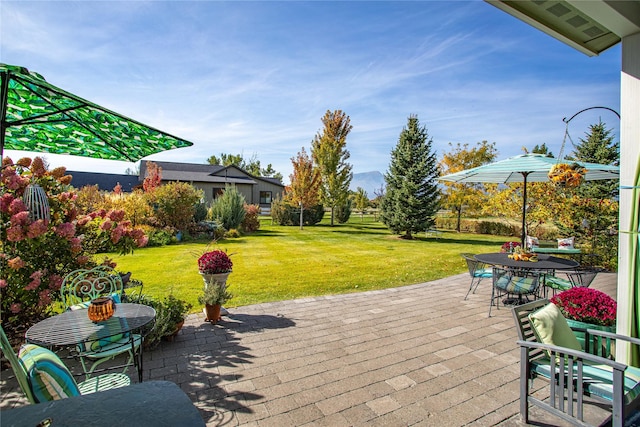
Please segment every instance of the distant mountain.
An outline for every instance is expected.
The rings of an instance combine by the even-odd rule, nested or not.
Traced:
[[[378,171],[373,171],[369,172],[359,173],[354,173],[352,181],[351,180],[350,190],[357,191],[358,186],[362,188],[367,192],[367,196],[371,199],[375,198],[377,196],[373,193],[379,192],[385,185],[384,177],[382,173]]]

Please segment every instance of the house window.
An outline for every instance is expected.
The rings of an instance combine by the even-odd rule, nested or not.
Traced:
[[[260,191],[260,204],[271,204],[272,200],[272,192],[270,191]]]
[[[225,189],[223,188],[215,188],[214,186],[212,196],[213,194],[213,199],[215,199],[219,197],[224,193]]]

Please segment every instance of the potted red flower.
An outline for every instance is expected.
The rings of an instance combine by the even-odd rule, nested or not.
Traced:
[[[205,253],[199,257],[198,262],[199,272],[203,274],[210,274],[231,273],[233,264],[230,258],[226,252],[221,250],[213,250]]]
[[[558,294],[549,300],[558,307],[566,319],[569,326],[587,329],[594,329],[615,332],[617,305],[616,301],[603,292],[595,289],[583,287],[573,287]],[[574,331],[574,332],[584,349],[584,332]]]

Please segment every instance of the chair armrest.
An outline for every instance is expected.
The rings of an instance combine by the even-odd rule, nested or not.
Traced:
[[[573,357],[608,366],[615,370],[622,371],[626,371],[627,365],[616,361],[581,351],[569,349],[570,348],[549,345],[531,341],[517,341],[517,344],[521,347],[532,349],[536,349],[545,350],[552,353],[557,353]]]

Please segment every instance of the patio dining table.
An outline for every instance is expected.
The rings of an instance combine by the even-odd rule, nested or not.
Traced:
[[[134,362],[138,372],[139,381],[142,382],[142,353],[143,345],[138,346],[137,352],[134,343],[133,332],[144,332],[146,327],[155,320],[155,310],[151,307],[143,304],[125,303],[118,303],[112,317],[102,322],[93,322],[88,317],[87,309],[72,310],[61,313],[43,320],[30,327],[25,334],[26,341],[35,344],[46,347],[74,347],[78,344],[95,340],[97,336],[104,338],[104,330],[113,335],[129,333],[131,346],[135,355]]]

